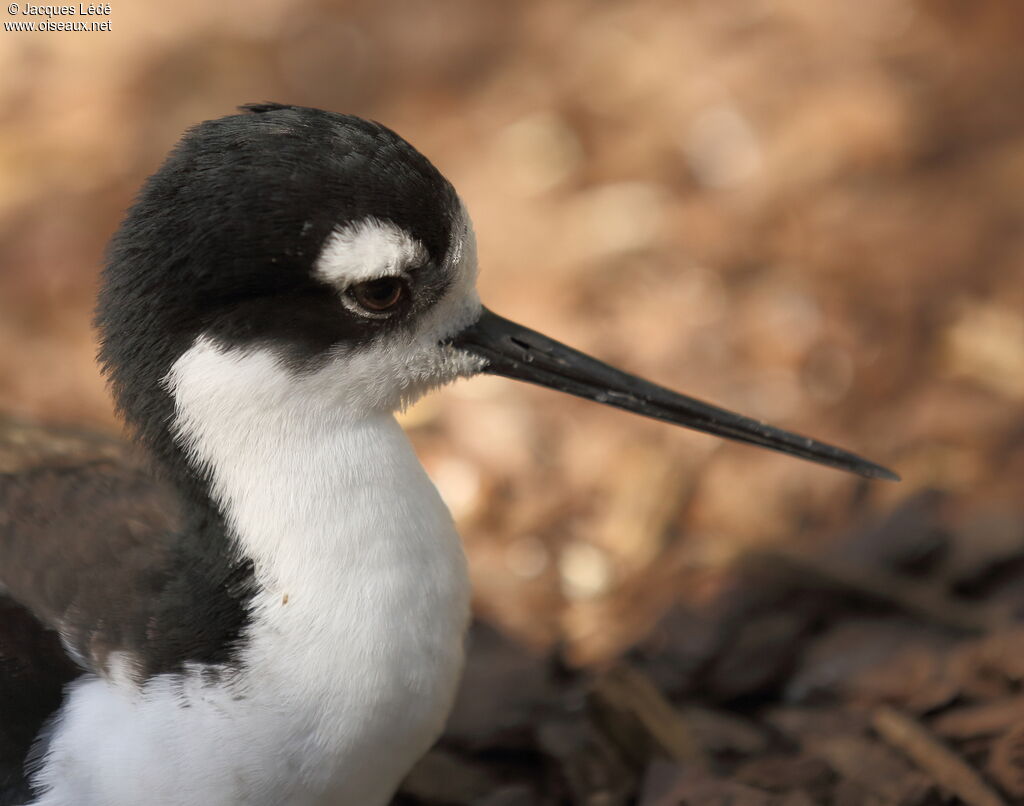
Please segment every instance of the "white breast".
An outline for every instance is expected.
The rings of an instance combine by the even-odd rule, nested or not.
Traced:
[[[241,552],[253,560],[259,589],[240,671],[227,671],[212,685],[197,670],[183,679],[158,678],[140,692],[123,681],[92,679],[78,685],[63,713],[41,780],[52,787],[39,803],[48,806],[206,805],[373,806],[386,803],[406,771],[438,736],[451,704],[462,663],[462,640],[468,616],[469,588],[464,557],[450,515],[390,413],[352,415],[352,406],[338,405],[344,379],[336,366],[297,376],[266,351],[229,352],[201,340],[178,361],[168,381],[176,399],[178,434],[211,473],[215,497],[221,502]]]

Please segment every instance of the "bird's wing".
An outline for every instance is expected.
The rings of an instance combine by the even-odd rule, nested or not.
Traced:
[[[0,420],[0,585],[6,595],[28,610],[42,625],[58,632],[67,651],[86,670],[102,671],[110,654],[130,643],[123,634],[149,594],[165,584],[172,538],[178,530],[177,502],[169,487],[158,480],[124,443],[107,437]]]
[[[173,495],[147,472],[125,444],[111,438],[65,429],[44,428],[0,417],[0,804],[27,795],[23,764],[31,746],[48,718],[60,706],[65,685],[85,671],[100,671],[108,653],[117,647],[123,627],[102,615],[120,613],[166,565],[168,547],[176,525]]]

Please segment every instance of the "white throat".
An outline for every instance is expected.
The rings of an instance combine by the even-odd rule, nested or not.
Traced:
[[[462,639],[468,616],[469,587],[464,556],[449,513],[390,412],[360,414],[336,405],[337,366],[298,376],[267,350],[227,351],[201,340],[177,362],[170,378],[176,403],[178,435],[211,475],[213,490],[242,553],[253,561],[258,589],[243,664],[254,682],[297,709],[273,729],[293,738],[274,749],[305,769],[307,785],[348,802],[373,803],[378,794],[389,797],[397,779],[439,734],[451,703],[462,663]]]

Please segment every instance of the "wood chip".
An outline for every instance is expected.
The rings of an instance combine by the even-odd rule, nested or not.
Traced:
[[[866,717],[858,712],[837,707],[811,707],[785,706],[772,708],[765,712],[765,720],[785,737],[800,745],[814,746],[818,741],[838,735],[865,735],[869,729]]]
[[[799,668],[791,675],[786,691],[787,699],[796,702],[842,700],[870,706],[886,703],[895,704],[914,712],[925,712],[950,702],[957,693],[956,683],[947,672],[946,656],[952,644],[947,632],[923,628],[921,623],[905,617],[889,615],[883,617],[843,619],[817,637],[803,654]]]
[[[824,759],[842,778],[849,780],[884,802],[906,806],[917,806],[927,800],[933,788],[928,778],[912,767],[899,755],[883,744],[865,737],[853,736],[838,736],[820,741],[807,749]]]
[[[787,567],[798,577],[829,587],[840,588],[889,605],[929,622],[968,633],[984,634],[997,631],[1010,623],[1009,614],[1002,608],[984,605],[977,605],[950,597],[939,586],[904,575],[890,573],[878,568],[862,568],[821,557],[799,554],[791,550],[761,550],[756,557],[761,562]]]
[[[952,702],[959,692],[958,683],[947,669],[944,657],[935,648],[922,646],[907,646],[873,668],[866,668],[853,682],[847,699],[871,705],[886,703],[896,704],[908,711],[917,714],[925,713]]]
[[[682,767],[665,761],[654,761],[646,773],[639,806],[678,806],[682,804],[706,806],[771,806],[776,800],[769,794],[738,783],[717,778],[702,770]]]
[[[560,777],[571,795],[571,802],[604,806],[624,805],[635,795],[639,777],[627,762],[620,749],[593,725],[575,715],[550,720],[542,724],[537,731],[538,749],[555,762]]]
[[[931,729],[939,736],[959,740],[996,735],[1004,732],[1016,724],[1024,722],[1024,695],[998,699],[980,704],[953,708],[938,716],[931,723]]]
[[[767,734],[754,722],[727,711],[696,706],[686,706],[680,709],[689,730],[703,751],[707,753],[732,757],[752,756],[762,752],[767,748],[769,743]]]
[[[596,719],[611,739],[627,753],[633,755],[645,745],[667,758],[688,764],[705,765],[706,759],[690,727],[681,713],[668,702],[646,675],[631,666],[619,665],[600,675],[594,682],[590,700]]]
[[[404,781],[401,788],[402,793],[432,803],[468,803],[484,796],[495,788],[495,783],[484,770],[447,751],[435,748],[417,762]]]
[[[793,664],[801,649],[803,639],[810,631],[815,620],[813,613],[791,609],[754,614],[741,626],[726,650],[709,669],[702,679],[707,692],[716,699],[726,701],[763,694],[779,684]]]
[[[904,753],[926,772],[942,787],[958,797],[970,806],[1005,806],[1005,801],[963,759],[946,746],[918,722],[885,705],[873,711],[872,724],[883,740]]]
[[[1019,724],[993,743],[987,767],[990,774],[1009,795],[1015,798],[1024,798],[1024,724]]]
[[[1001,698],[1016,693],[1024,680],[1024,627],[1017,627],[998,631],[960,647],[951,655],[950,668],[966,696],[978,699]]]
[[[826,799],[835,776],[828,764],[823,760],[811,755],[777,756],[763,756],[746,762],[737,769],[734,776],[739,782],[774,793],[784,793],[797,790],[815,795],[820,800]]]

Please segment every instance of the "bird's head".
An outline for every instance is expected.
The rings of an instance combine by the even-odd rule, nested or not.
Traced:
[[[261,417],[325,417],[355,420],[399,409],[430,389],[464,376],[488,372],[539,384],[669,422],[796,455],[870,477],[890,478],[890,471],[846,452],[677,394],[620,371],[483,309],[476,293],[476,246],[469,215],[451,185],[423,155],[381,124],[309,108],[266,104],[250,106],[241,114],[202,123],[189,131],[143,188],[112,243],[97,311],[102,360],[122,413],[157,452],[176,451],[175,428],[212,428],[235,411],[258,411]]]

